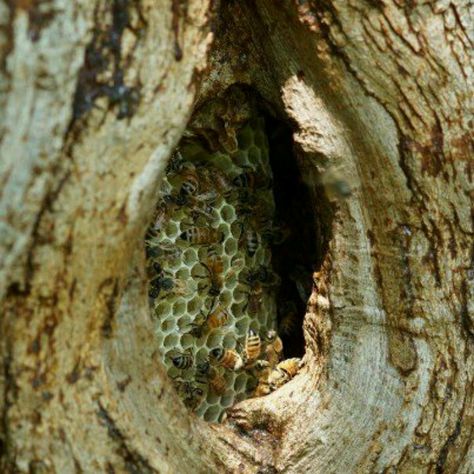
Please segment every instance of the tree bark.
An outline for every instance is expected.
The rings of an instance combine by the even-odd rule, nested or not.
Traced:
[[[472,110],[472,20],[465,2],[419,2],[354,0],[225,2],[122,0],[20,2],[0,1],[1,278],[0,472],[105,472],[466,473],[474,473],[474,290]],[[143,238],[157,195],[157,182],[195,107],[237,83],[249,85],[261,96],[271,111],[292,126],[297,161],[314,196],[308,204],[318,211],[328,201],[328,247],[310,299],[304,325],[306,348],[303,368],[293,380],[269,396],[244,401],[230,411],[226,423],[211,426],[188,413],[173,390],[155,350],[146,292]]]

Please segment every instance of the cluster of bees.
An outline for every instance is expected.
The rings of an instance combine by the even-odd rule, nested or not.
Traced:
[[[275,329],[276,310],[273,293],[281,281],[270,267],[270,244],[282,238],[282,232],[273,226],[273,207],[271,171],[245,163],[230,163],[228,172],[209,161],[185,158],[177,151],[166,169],[166,182],[169,188],[163,188],[152,225],[146,237],[146,248],[150,281],[149,296],[152,308],[159,308],[162,301],[170,301],[174,304],[181,297],[188,302],[196,301],[197,312],[191,321],[176,324],[175,332],[178,337],[175,347],[167,347],[163,341],[163,356],[169,374],[186,405],[193,410],[197,410],[209,394],[221,397],[234,390],[232,385],[240,374],[248,376],[243,398],[266,395],[293,377],[298,370],[299,358],[282,361],[283,345]],[[236,314],[232,303],[244,298],[240,316]],[[184,255],[193,249],[194,261],[186,263]],[[222,215],[223,206],[234,210],[231,217]],[[209,342],[213,334],[223,335],[217,344]],[[237,241],[234,249],[229,251],[226,245],[232,240]],[[239,326],[236,322],[239,318],[248,320],[249,324]],[[157,317],[163,319],[167,316],[157,309]],[[186,277],[179,277],[181,270],[188,272]],[[273,315],[267,320],[261,316],[267,313]],[[227,285],[232,278],[235,284]],[[224,292],[232,295],[224,298]]]
[[[175,379],[175,386],[182,395],[187,406],[195,409],[205,391],[199,385],[208,385],[215,394],[222,395],[227,389],[227,382],[219,371],[219,367],[232,371],[249,370],[256,379],[256,386],[251,388],[249,395],[255,397],[267,395],[292,379],[298,372],[301,362],[300,358],[292,358],[280,361],[283,353],[283,344],[275,330],[271,330],[266,333],[264,340],[254,331],[250,328],[245,341],[245,345],[241,353],[235,350],[218,347],[211,350],[208,359],[202,360],[196,364],[194,383],[180,378]],[[194,354],[190,351],[172,357],[172,361],[175,367],[181,370],[191,369],[195,364]]]

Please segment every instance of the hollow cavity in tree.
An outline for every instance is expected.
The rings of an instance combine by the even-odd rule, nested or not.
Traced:
[[[261,351],[257,359],[265,359],[270,342],[266,338],[268,331],[280,328],[286,346],[285,357],[302,356],[304,352],[302,322],[307,300],[311,294],[313,266],[319,258],[313,213],[300,204],[310,200],[294,159],[290,129],[244,100],[232,114],[208,118],[216,109],[205,104],[189,128],[170,161],[162,183],[156,212],[146,237],[147,269],[150,280],[149,298],[156,329],[157,344],[168,373],[187,406],[208,421],[219,421],[226,409],[238,402],[261,393],[256,388],[262,376],[252,363],[246,363],[246,342],[251,330],[261,339]],[[237,106],[235,99],[242,92],[238,90],[216,105],[218,109]],[[216,350],[226,351],[227,367],[212,358]],[[209,115],[203,120],[203,110]],[[272,370],[278,361],[272,361]]]

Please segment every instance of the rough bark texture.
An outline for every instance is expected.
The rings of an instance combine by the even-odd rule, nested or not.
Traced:
[[[220,6],[198,1],[160,0],[0,1],[0,219],[1,382],[0,390],[0,472],[239,472],[338,473],[343,472],[474,473],[474,292],[472,108],[472,22],[466,2],[379,0],[358,0],[225,2]],[[269,396],[244,402],[233,409],[225,425],[210,426],[188,414],[171,388],[155,352],[146,296],[142,240],[155,198],[158,179],[195,106],[237,82],[248,84],[261,95],[271,110],[293,127],[298,163],[314,193],[314,209],[321,207],[323,189],[330,204],[330,239],[323,266],[317,274],[304,325],[306,342],[305,366],[294,380]],[[341,182],[350,188],[350,196],[342,198],[337,188]]]

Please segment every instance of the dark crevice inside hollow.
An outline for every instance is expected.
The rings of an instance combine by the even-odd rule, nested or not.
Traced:
[[[284,230],[286,238],[272,249],[272,264],[274,270],[282,280],[277,295],[278,319],[278,330],[283,341],[285,358],[303,356],[305,348],[303,332],[303,322],[307,304],[313,285],[313,273],[320,268],[327,249],[327,229],[323,221],[319,220],[314,197],[315,193],[320,194],[315,188],[311,190],[301,174],[295,155],[291,128],[284,122],[266,115],[267,136],[269,141],[270,160],[273,173],[273,187],[276,209],[275,226]]]

